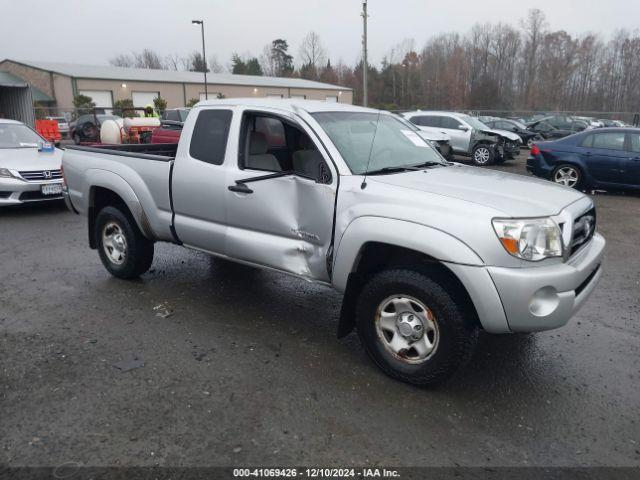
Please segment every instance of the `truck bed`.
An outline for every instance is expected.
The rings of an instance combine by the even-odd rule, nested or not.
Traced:
[[[174,159],[177,151],[178,143],[156,143],[154,144],[109,144],[88,146],[74,145],[64,148],[68,150],[77,150],[97,153],[108,154],[159,161],[170,161]]]
[[[71,146],[66,149],[63,155],[63,165],[68,187],[69,200],[78,213],[88,213],[101,189],[111,191],[122,199],[138,219],[145,217],[143,221],[139,219],[139,226],[149,239],[172,241],[173,237],[171,230],[172,220],[171,189],[170,185],[174,158],[177,151],[177,144],[127,144],[119,145]]]

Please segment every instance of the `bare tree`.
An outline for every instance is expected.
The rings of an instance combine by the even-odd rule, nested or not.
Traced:
[[[326,50],[322,44],[320,38],[316,32],[310,31],[303,39],[299,49],[300,67],[301,75],[304,78],[308,78],[317,79],[319,70],[325,63],[327,59],[327,55]]]

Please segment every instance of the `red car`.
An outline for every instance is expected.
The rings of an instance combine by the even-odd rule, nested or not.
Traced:
[[[161,120],[161,127],[155,129],[152,134],[151,143],[157,144],[160,143],[178,143],[184,123],[186,119],[190,109],[185,108],[183,109],[170,109],[163,112]]]

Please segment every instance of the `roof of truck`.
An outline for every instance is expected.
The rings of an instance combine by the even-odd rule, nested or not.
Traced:
[[[303,110],[310,113],[321,112],[334,112],[338,111],[361,112],[370,112],[377,113],[378,110],[353,105],[344,103],[329,102],[316,100],[290,99],[256,98],[250,97],[248,98],[239,98],[208,100],[199,102],[195,107],[224,105],[233,106],[250,106],[266,108],[276,108],[282,110],[286,110],[294,113],[298,110]]]

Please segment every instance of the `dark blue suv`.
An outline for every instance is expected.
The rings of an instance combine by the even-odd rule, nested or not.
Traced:
[[[640,188],[640,128],[600,128],[586,131],[553,141],[537,142],[532,148],[525,167],[529,172],[539,177],[545,178],[566,186],[582,189],[613,188]]]

